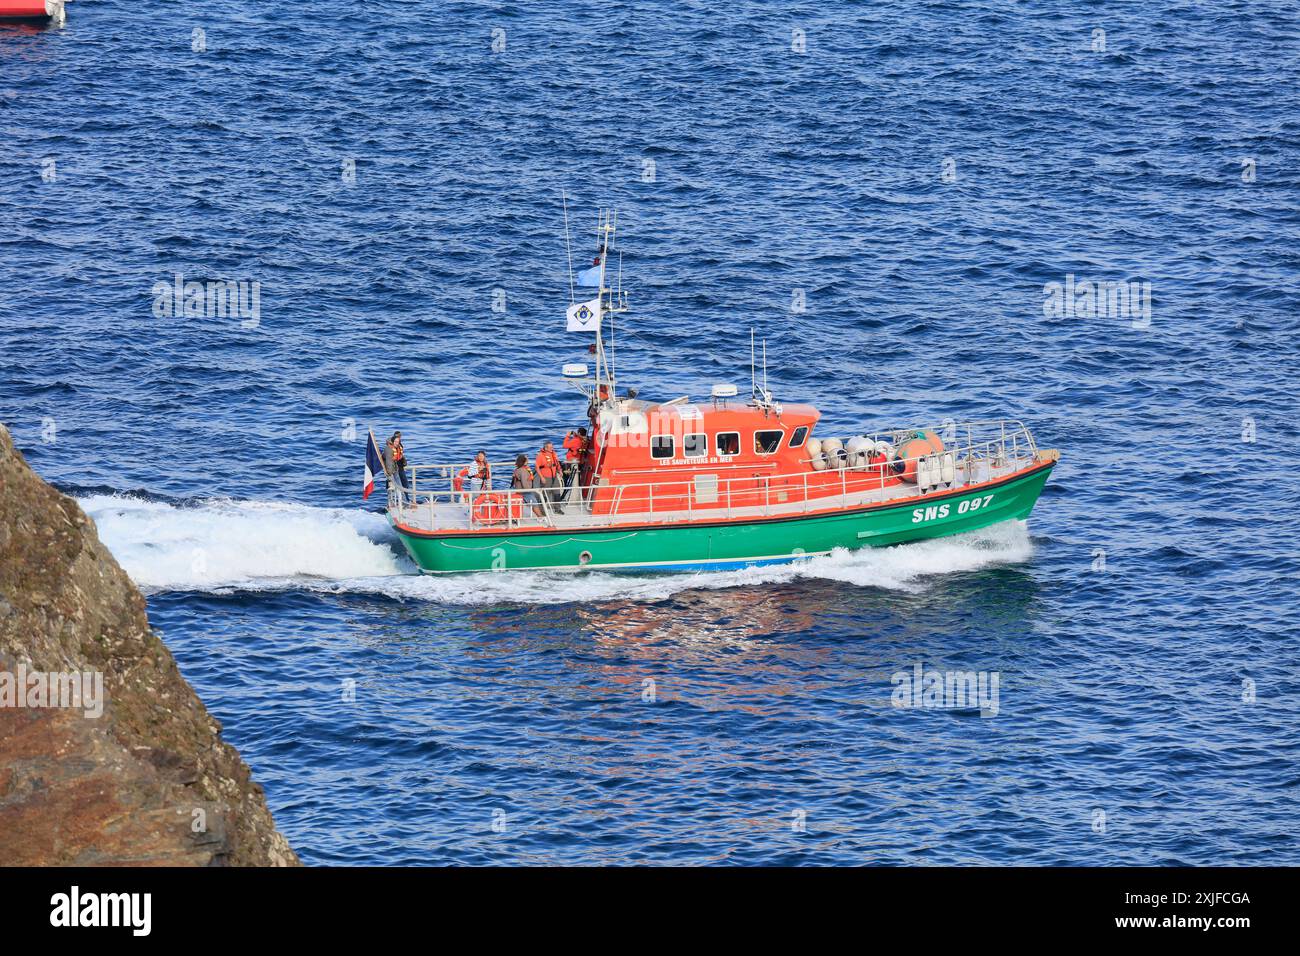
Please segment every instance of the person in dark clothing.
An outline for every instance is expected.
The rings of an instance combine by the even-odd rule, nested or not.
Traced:
[[[406,490],[405,475],[398,470],[394,441],[391,436],[385,443],[382,455],[382,462],[392,496],[399,502],[404,501],[404,494]]]
[[[390,439],[393,451],[393,461],[395,470],[402,489],[406,490],[409,486],[405,469],[406,463],[400,430],[395,432]]]
[[[539,493],[531,489],[537,488],[537,479],[529,465],[527,456],[520,453],[517,457],[511,483],[511,489],[522,490],[522,498],[525,505],[532,505],[534,517],[544,517]]]

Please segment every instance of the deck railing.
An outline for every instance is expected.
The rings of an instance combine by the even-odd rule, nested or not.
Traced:
[[[583,528],[617,523],[633,516],[651,523],[694,519],[704,513],[723,516],[788,514],[847,506],[900,486],[893,466],[899,462],[917,464],[926,454],[884,465],[839,466],[830,462],[824,470],[813,470],[810,459],[802,459],[802,471],[775,475],[725,475],[728,466],[710,466],[710,471],[682,478],[611,484],[568,485],[556,488],[470,490],[468,478],[460,491],[451,485],[465,463],[408,466],[409,487],[401,492],[390,482],[388,507],[401,522],[430,530],[453,528],[523,528],[553,525],[561,507],[565,515],[581,515]],[[934,431],[943,441],[945,453],[952,453],[953,481],[926,488],[903,484],[915,496],[1019,471],[1040,459],[1031,431],[1018,421],[945,423],[938,428],[897,430],[866,437],[898,444],[920,431]],[[492,463],[493,483],[509,481],[515,465]]]

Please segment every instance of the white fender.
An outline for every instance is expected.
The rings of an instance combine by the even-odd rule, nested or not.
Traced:
[[[943,453],[941,457],[940,474],[940,481],[950,486],[954,483],[956,470],[954,456],[951,450]]]

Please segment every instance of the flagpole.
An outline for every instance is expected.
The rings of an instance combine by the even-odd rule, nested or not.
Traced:
[[[597,396],[599,396],[600,372],[603,367],[605,379],[610,382],[609,399],[613,399],[612,375],[606,355],[603,340],[604,302],[606,294],[606,281],[610,219],[609,209],[604,210],[603,228],[598,214],[598,224],[600,269],[597,302]]]
[[[365,453],[365,472],[369,475],[370,479],[369,483],[363,484],[363,500],[367,499],[369,494],[373,493],[373,486],[378,477],[371,471],[370,462],[370,457],[372,450],[378,447],[373,433],[373,429],[368,426],[368,442]],[[381,468],[382,471],[382,456],[380,456]],[[387,478],[385,484],[387,488]]]

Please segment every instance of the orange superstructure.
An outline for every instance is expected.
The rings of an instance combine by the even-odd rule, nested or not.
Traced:
[[[815,470],[807,447],[821,413],[809,405],[762,406],[731,399],[654,404],[634,399],[624,399],[608,404],[593,415],[594,434],[587,463],[593,474],[592,512],[597,515],[617,511],[701,511],[803,501],[896,484],[901,480],[885,467]]]

